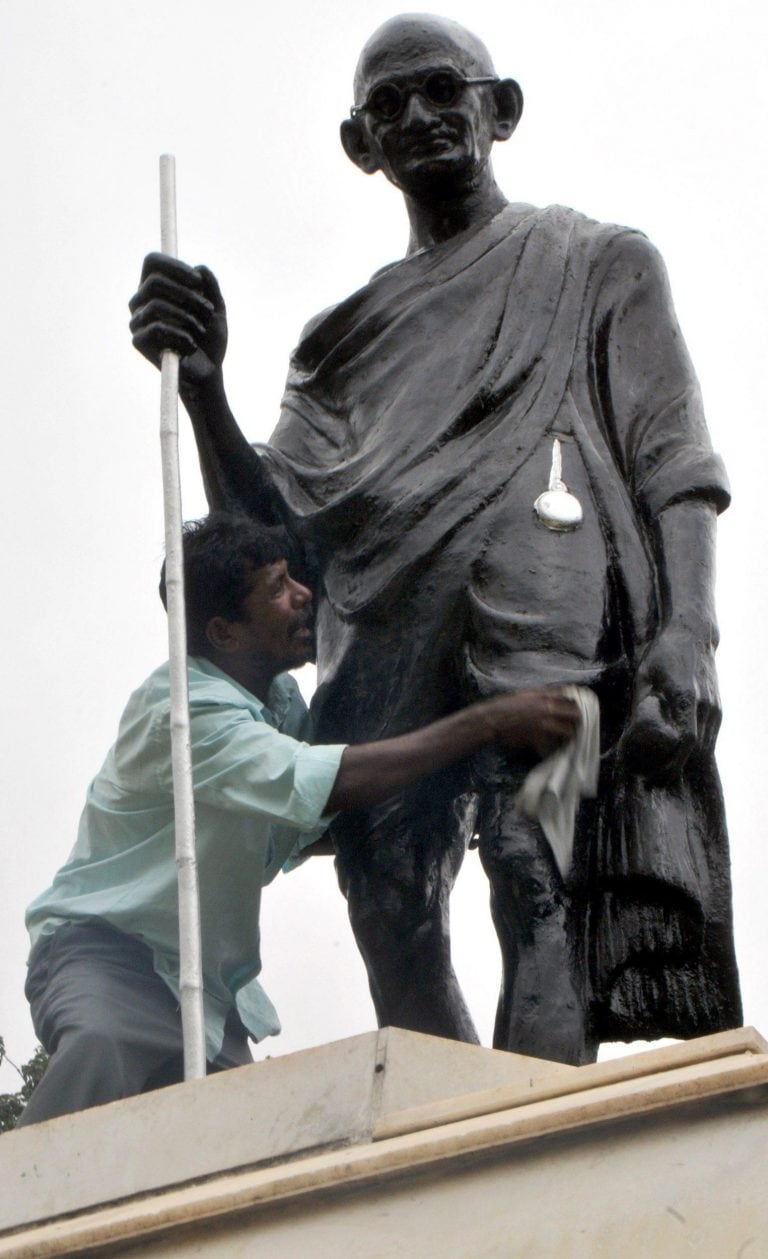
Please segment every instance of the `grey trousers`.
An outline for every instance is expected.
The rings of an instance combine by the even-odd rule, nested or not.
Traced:
[[[26,989],[36,1033],[50,1057],[49,1066],[16,1125],[24,1126],[181,1081],[183,1077],[183,1048],[180,1010],[174,995],[154,970],[151,950],[138,940],[96,919],[86,922],[66,924],[37,943],[30,958]],[[252,1062],[245,1029],[236,1014],[228,1019],[222,1051],[207,1069],[217,1071]]]

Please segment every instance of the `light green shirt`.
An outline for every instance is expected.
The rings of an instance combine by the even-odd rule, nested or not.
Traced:
[[[292,853],[319,838],[327,824],[324,812],[345,745],[308,746],[309,716],[294,679],[285,673],[274,680],[267,706],[208,660],[190,657],[188,673],[201,923],[207,1055],[212,1060],[221,1049],[225,1020],[234,1003],[250,1035],[257,1040],[281,1030],[275,1009],[255,977],[260,972],[259,921],[261,887],[277,873]],[[26,921],[33,943],[64,923],[96,917],[145,942],[153,950],[155,969],[178,997],[178,906],[173,813],[169,713],[169,675],[167,663],[155,671],[132,695],[121,719],[117,739],[88,792],[74,849],[50,887],[28,906]]]

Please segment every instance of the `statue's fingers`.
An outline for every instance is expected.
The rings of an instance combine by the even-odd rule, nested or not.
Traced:
[[[673,737],[669,742],[667,766],[671,774],[680,775],[690,755],[698,745],[699,731],[697,705],[693,695],[677,695],[670,706],[671,728],[674,733]]]
[[[670,770],[674,776],[680,776],[683,772],[688,761],[691,756],[696,750],[698,745],[694,739],[690,738],[685,738],[680,741],[676,752],[670,763]]]
[[[132,342],[135,348],[146,357],[157,365],[164,350],[171,350],[183,357],[194,354],[198,348],[195,340],[182,330],[172,325],[160,323],[156,323],[139,329],[133,333]]]
[[[181,260],[159,252],[150,252],[143,260],[141,275],[141,284],[152,273],[163,274],[185,287],[201,289],[201,280],[198,270]]]
[[[206,337],[206,326],[191,312],[180,310],[176,306],[161,299],[153,299],[137,309],[129,322],[129,327],[132,333],[151,327],[158,328],[172,327],[186,334],[196,346]]]
[[[719,706],[710,700],[704,700],[699,703],[697,713],[697,740],[700,747],[705,751],[709,752],[714,748],[721,723],[721,714]]]
[[[637,705],[621,741],[622,755],[628,766],[635,771],[652,776],[674,772],[680,756],[684,760],[687,754],[682,747],[684,732],[673,720],[666,704],[662,705],[661,698],[657,693],[646,693]]]
[[[692,691],[679,689],[673,691],[668,688],[660,694],[661,711],[668,724],[672,726],[681,740],[696,739],[698,726],[697,702],[696,697]]]
[[[218,313],[225,314],[226,308],[223,296],[217,280],[213,272],[204,265],[200,265],[195,268],[202,282],[202,291]]]
[[[192,289],[171,279],[168,276],[152,272],[142,283],[137,291],[129,301],[129,309],[133,312],[155,300],[162,300],[180,309],[191,313],[201,320],[205,320],[213,314],[215,309],[213,304],[200,289]]]

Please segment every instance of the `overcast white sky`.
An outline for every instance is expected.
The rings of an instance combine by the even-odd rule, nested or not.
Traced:
[[[165,150],[177,157],[180,254],[216,270],[230,309],[228,384],[232,404],[248,437],[265,440],[276,418],[287,356],[308,316],[360,286],[377,267],[403,254],[407,227],[397,194],[378,176],[368,180],[346,161],[336,131],[351,102],[351,77],[359,48],[376,25],[399,10],[390,0],[295,0],[290,6],[228,0],[0,0],[0,115],[4,124],[0,209],[2,264],[3,547],[0,556],[4,602],[1,836],[4,885],[0,954],[0,1031],[17,1062],[35,1046],[22,991],[26,957],[23,908],[48,882],[71,848],[85,787],[103,759],[127,695],[166,654],[164,617],[154,589],[162,547],[157,374],[130,348],[126,308],[145,252],[158,246],[157,158]],[[597,218],[640,226],[666,257],[681,323],[702,381],[713,438],[731,472],[735,504],[721,522],[719,555],[720,671],[725,711],[719,754],[730,820],[737,929],[746,1019],[767,1034],[765,803],[767,460],[764,396],[767,323],[765,154],[768,11],[762,0],[557,0],[445,2],[439,11],[472,27],[489,45],[500,73],[518,77],[527,96],[523,123],[494,163],[510,199],[567,203]],[[318,860],[268,889],[264,903],[264,978],[286,1029],[263,1052],[284,1052],[372,1028],[367,988],[329,860]],[[489,1043],[499,968],[479,862],[470,853],[455,893],[453,935],[457,966],[485,1044]],[[206,510],[184,418],[184,514]]]

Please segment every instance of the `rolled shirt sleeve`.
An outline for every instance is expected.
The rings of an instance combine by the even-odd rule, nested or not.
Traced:
[[[278,731],[264,721],[258,721],[245,709],[214,707],[196,708],[191,714],[191,750],[196,799],[221,810],[258,814],[275,823],[287,825],[299,831],[314,831],[323,820],[326,804],[337,775],[345,745],[310,745]]]

